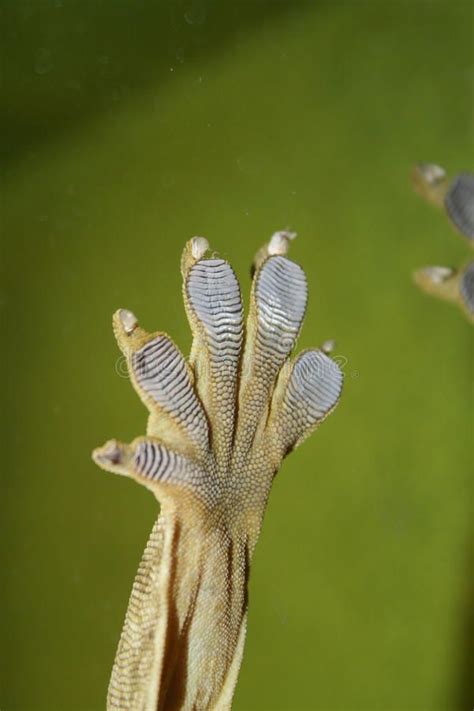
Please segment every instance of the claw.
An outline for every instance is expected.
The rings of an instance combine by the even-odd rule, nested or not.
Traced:
[[[289,248],[289,242],[295,239],[298,233],[285,230],[275,232],[271,238],[268,244],[267,250],[269,255],[287,255]]]
[[[458,296],[458,291],[456,286],[457,278],[457,271],[449,267],[439,266],[428,266],[417,270],[413,274],[414,281],[424,292],[448,301],[456,301]]]
[[[128,466],[130,462],[130,453],[128,447],[114,439],[107,441],[102,447],[94,449],[92,456],[95,463],[103,469],[110,472],[122,475],[128,475]]]
[[[443,168],[435,164],[423,163],[417,164],[414,168],[412,174],[412,180],[414,188],[426,201],[441,207],[448,188],[446,173]]]
[[[117,313],[120,321],[122,325],[123,329],[127,335],[131,335],[135,329],[138,324],[138,321],[135,315],[130,310],[124,309],[119,309]]]
[[[282,230],[274,233],[268,242],[259,249],[255,256],[251,266],[251,278],[262,265],[265,260],[270,256],[279,255],[285,256],[289,250],[289,243],[297,237],[297,233],[286,230]]]
[[[197,236],[191,239],[191,251],[192,257],[196,260],[200,260],[209,249],[209,244],[206,238]]]
[[[333,352],[336,346],[336,341],[333,339],[326,339],[321,346],[321,351],[327,355],[328,355]]]
[[[422,286],[428,283],[432,285],[440,285],[452,276],[455,271],[453,268],[441,266],[428,266],[416,271],[415,274],[415,279],[420,286]]]
[[[187,242],[183,251],[181,261],[181,270],[184,281],[188,273],[194,264],[203,258],[205,254],[209,249],[209,244],[206,238],[199,236],[195,236]]]
[[[112,322],[114,334],[120,349],[128,358],[132,353],[143,345],[150,337],[148,333],[138,325],[138,320],[134,313],[127,309],[118,309],[113,315]]]

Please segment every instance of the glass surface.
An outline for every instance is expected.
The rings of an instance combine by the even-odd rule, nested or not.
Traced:
[[[120,307],[132,309],[147,330],[166,330],[186,353],[191,340],[182,305],[179,260],[185,239],[202,234],[237,270],[248,303],[249,266],[254,253],[275,230],[289,227],[299,233],[290,255],[306,269],[310,290],[309,308],[299,347],[315,346],[334,336],[347,378],[340,407],[312,438],[287,459],[275,483],[252,571],[248,636],[234,711],[432,711],[473,708],[473,619],[472,514],[473,330],[458,309],[418,292],[410,273],[423,264],[458,265],[468,250],[444,217],[411,192],[410,167],[418,160],[439,162],[451,173],[474,168],[472,2],[192,2],[11,0],[0,9],[3,82],[2,138],[3,328],[2,625],[3,629],[1,710],[101,710],[134,574],[159,507],[149,492],[125,479],[106,474],[91,463],[90,450],[114,436],[127,441],[145,431],[146,413],[123,374],[111,329],[111,312]]]

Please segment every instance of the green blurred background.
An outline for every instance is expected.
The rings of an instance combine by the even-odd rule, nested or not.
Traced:
[[[158,507],[147,490],[98,470],[90,460],[90,450],[113,435],[126,441],[145,431],[145,412],[127,381],[115,372],[118,353],[111,331],[111,314],[117,307],[133,308],[146,328],[167,330],[186,352],[191,341],[181,303],[179,261],[184,240],[200,233],[235,266],[247,295],[250,258],[274,230],[289,227],[300,233],[291,256],[306,267],[310,288],[310,303],[300,348],[336,336],[347,379],[341,405],[319,432],[287,460],[275,483],[252,574],[248,640],[234,711],[430,711],[473,708],[473,697],[472,436],[472,331],[459,310],[421,295],[412,285],[410,271],[423,264],[459,264],[468,252],[443,218],[411,193],[408,171],[415,160],[438,161],[451,172],[474,167],[473,2],[243,2],[120,0],[6,0],[0,10],[3,79],[2,158],[4,445],[2,496],[2,709],[101,710],[133,577]]]

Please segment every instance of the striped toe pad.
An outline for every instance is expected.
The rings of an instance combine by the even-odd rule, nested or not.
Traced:
[[[335,407],[341,394],[343,383],[343,375],[337,363],[320,350],[310,350],[302,353],[294,362],[281,405],[277,414],[277,430],[282,444],[285,451],[289,451],[306,438]]]
[[[471,317],[474,317],[474,262],[471,262],[464,270],[460,276],[459,287],[462,301],[467,311]]]
[[[133,469],[136,476],[145,480],[151,485],[156,484],[171,484],[185,486],[198,490],[204,478],[204,472],[192,462],[184,457],[168,449],[155,441],[147,439],[141,439],[135,448],[133,459]]]
[[[276,368],[280,367],[294,347],[303,321],[307,299],[307,286],[305,274],[299,266],[283,256],[276,256],[268,259],[256,275],[255,292],[255,303],[257,322],[257,328],[253,352],[256,365],[268,372],[270,363]]]
[[[131,355],[131,367],[134,383],[139,393],[152,411],[155,407],[167,413],[183,430],[195,444],[204,450],[208,445],[208,427],[205,413],[195,393],[188,369],[183,357],[173,342],[164,334],[159,334]]]
[[[241,451],[245,454],[253,445],[257,432],[267,411],[273,390],[279,371],[287,360],[296,343],[304,317],[307,300],[307,284],[305,275],[301,267],[284,256],[276,255],[266,259],[257,270],[254,277],[247,328],[247,337],[243,362],[239,403],[239,429],[237,435],[237,442]]]
[[[210,367],[218,370],[222,364],[226,364],[230,369],[237,370],[243,332],[243,310],[238,281],[231,267],[223,259],[207,259],[196,263],[191,269],[187,282],[187,292],[190,306],[196,318],[201,325],[210,359]]]
[[[230,265],[222,259],[203,259],[194,264],[185,278],[184,293],[188,315],[193,334],[193,344],[191,361],[195,368],[199,394],[206,410],[211,424],[213,443],[217,458],[223,463],[229,461],[235,424],[235,418],[238,371],[243,337],[243,308],[238,281]]]
[[[445,197],[445,204],[446,210],[452,222],[461,233],[471,240],[474,240],[474,174],[468,173],[462,173],[455,177],[451,184]]]

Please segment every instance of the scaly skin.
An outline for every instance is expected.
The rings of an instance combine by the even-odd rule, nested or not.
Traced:
[[[204,257],[209,247],[205,238],[194,238],[185,247],[182,263],[184,301],[194,340],[188,364],[165,333],[146,334],[130,311],[119,310],[112,319],[117,340],[128,361],[131,381],[150,413],[146,437],[139,437],[128,446],[113,440],[93,452],[94,460],[105,469],[131,477],[151,490],[162,505],[135,580],[109,686],[107,708],[152,711],[230,709],[243,652],[246,627],[248,578],[252,556],[257,542],[272,481],[285,455],[305,439],[336,406],[342,387],[342,373],[322,349],[303,352],[294,362],[289,359],[301,328],[307,301],[306,278],[301,268],[285,257],[292,234],[280,231],[258,252],[244,341],[243,311],[238,282],[230,266],[224,260]]]

